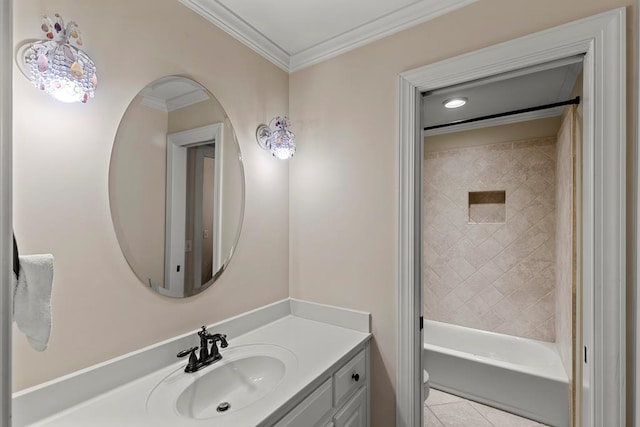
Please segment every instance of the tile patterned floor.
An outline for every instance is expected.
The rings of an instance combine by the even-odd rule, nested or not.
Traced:
[[[524,418],[481,404],[450,394],[442,392],[432,388],[424,407],[424,427],[548,427],[537,422]]]

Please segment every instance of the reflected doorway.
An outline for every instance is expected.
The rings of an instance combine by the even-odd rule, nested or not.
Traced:
[[[196,290],[211,280],[219,259],[219,248],[213,243],[218,240],[214,238],[215,230],[215,156],[215,142],[188,148],[187,153],[187,212],[185,256],[185,287]]]

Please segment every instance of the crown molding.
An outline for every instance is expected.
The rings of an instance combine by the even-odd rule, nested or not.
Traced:
[[[318,63],[387,36],[424,22],[472,3],[477,0],[422,0],[400,9],[387,14],[360,26],[296,53],[292,54],[287,52],[236,14],[227,8],[218,0],[178,0],[184,5],[200,15],[285,71],[290,73]]]
[[[146,93],[145,94],[143,90],[141,104],[147,107],[161,111],[165,112],[169,112],[166,102],[162,99],[158,98]]]
[[[166,101],[166,107],[169,112],[173,111],[193,105],[204,101],[209,100],[209,96],[202,90],[196,90]]]
[[[475,2],[475,0],[424,0],[388,14],[302,51],[291,56],[289,71],[293,72],[329,59],[372,42],[435,18]]]
[[[178,0],[184,5],[200,15],[247,46],[285,71],[289,72],[289,66],[290,58],[287,52],[286,52],[238,16],[229,10],[216,0]]]
[[[165,112],[171,112],[183,108],[208,100],[209,96],[202,90],[196,90],[165,101],[165,100],[153,95],[151,90],[146,89],[141,92],[142,96],[141,104],[154,109]]]

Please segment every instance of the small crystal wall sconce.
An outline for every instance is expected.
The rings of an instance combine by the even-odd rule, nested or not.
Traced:
[[[270,151],[273,156],[282,159],[287,159],[293,156],[296,150],[296,146],[295,135],[290,130],[290,123],[287,116],[273,118],[268,126],[262,123],[257,129],[256,136],[257,141],[261,148]]]
[[[26,44],[18,52],[18,64],[25,75],[36,87],[46,92],[58,100],[65,102],[79,102],[86,103],[88,99],[93,97],[97,86],[97,78],[95,64],[87,54],[79,48],[83,44],[80,32],[76,23],[72,21],[65,26],[63,19],[59,14],[55,14],[54,19],[43,16],[41,28],[47,39]]]

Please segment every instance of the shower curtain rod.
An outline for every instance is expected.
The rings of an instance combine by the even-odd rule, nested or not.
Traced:
[[[578,105],[580,102],[580,97],[576,96],[575,98],[565,101],[532,107],[516,110],[473,118],[460,120],[455,121],[443,124],[424,127],[424,131],[463,124],[502,117],[548,109],[568,105]]]

